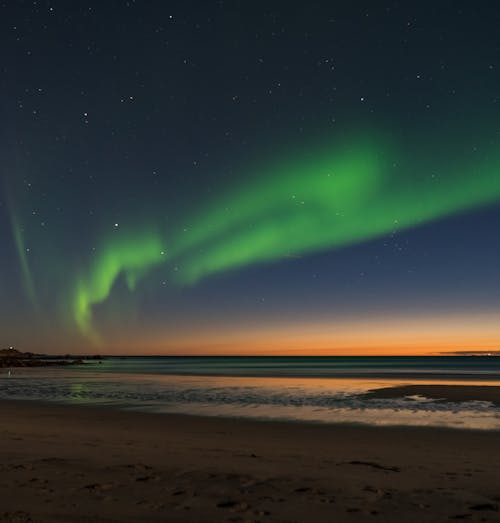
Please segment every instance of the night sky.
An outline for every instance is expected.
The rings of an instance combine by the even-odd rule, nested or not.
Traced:
[[[500,349],[500,5],[488,1],[350,2],[36,1],[0,2],[0,346],[34,351],[164,354],[411,354]]]

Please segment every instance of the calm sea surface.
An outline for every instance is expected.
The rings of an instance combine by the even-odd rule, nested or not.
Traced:
[[[0,398],[39,400],[84,405],[97,405],[115,408],[144,410],[162,413],[181,413],[199,415],[249,417],[264,419],[282,419],[305,422],[354,423],[377,425],[411,425],[500,430],[500,409],[485,401],[446,402],[420,396],[412,396],[390,399],[367,399],[362,396],[366,391],[384,387],[422,383],[500,385],[500,357],[110,357],[101,362],[91,361],[82,366],[40,369],[10,369],[0,370]]]
[[[469,376],[473,378],[484,376],[500,378],[500,357],[452,357],[446,356],[416,357],[256,357],[153,357],[113,357],[103,360],[101,365],[92,367],[100,372],[117,372],[158,374],[193,375],[262,376],[274,376],[343,377],[347,376],[358,377],[420,376],[424,377]]]

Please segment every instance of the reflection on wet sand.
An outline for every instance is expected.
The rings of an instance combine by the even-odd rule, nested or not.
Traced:
[[[433,426],[481,429],[500,429],[500,388],[497,381],[427,379],[423,380],[339,378],[193,376],[90,372],[62,369],[58,370],[26,369],[9,378],[0,380],[0,399],[30,399],[78,405],[95,405],[163,413],[175,413],[210,416],[287,420],[309,422],[381,425]]]

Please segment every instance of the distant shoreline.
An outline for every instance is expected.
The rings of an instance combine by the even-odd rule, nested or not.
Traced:
[[[90,356],[74,355],[68,354],[59,356],[26,352],[21,352],[15,349],[2,349],[0,352],[0,368],[41,367],[63,366],[74,365],[84,365],[86,360],[102,360],[102,356]]]

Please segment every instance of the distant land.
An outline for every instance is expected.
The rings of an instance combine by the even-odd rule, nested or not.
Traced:
[[[21,367],[38,367],[55,366],[78,365],[84,364],[84,360],[103,360],[102,356],[96,355],[89,356],[77,355],[72,355],[68,354],[55,356],[51,355],[28,352],[22,352],[11,347],[6,349],[0,349],[0,368]]]
[[[500,350],[494,350],[492,351],[463,351],[449,352],[445,352],[439,353],[439,355],[456,356],[492,356],[496,357],[500,356]]]

